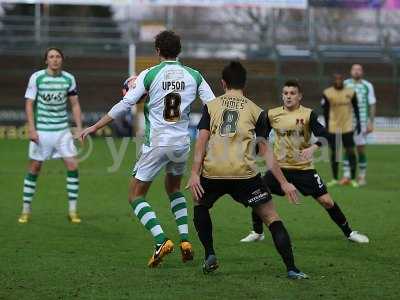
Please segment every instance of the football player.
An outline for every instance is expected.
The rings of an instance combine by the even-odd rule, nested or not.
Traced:
[[[69,126],[67,108],[67,102],[71,103],[72,116],[76,126],[76,135],[80,134],[82,127],[81,112],[76,81],[73,75],[63,70],[64,55],[61,49],[52,47],[46,50],[44,57],[47,68],[37,71],[31,75],[25,95],[25,108],[28,124],[28,132],[30,141],[29,148],[29,158],[28,173],[24,178],[23,201],[23,208],[22,213],[18,220],[19,223],[29,223],[31,216],[31,206],[37,183],[37,179],[44,161],[51,159],[62,158],[67,170],[66,186],[68,195],[69,210],[68,217],[71,223],[80,223],[81,220],[77,212],[77,205],[79,185],[77,152]]]
[[[156,215],[149,202],[147,194],[152,182],[161,169],[166,169],[165,188],[170,200],[171,210],[175,218],[180,236],[180,247],[183,261],[193,260],[193,251],[188,235],[187,212],[186,200],[181,191],[181,181],[190,149],[190,139],[188,130],[190,106],[197,96],[205,103],[215,98],[214,94],[208,84],[199,72],[180,63],[177,58],[181,50],[181,44],[180,37],[172,31],[164,31],[155,36],[155,48],[161,63],[140,73],[137,78],[134,87],[130,88],[121,101],[114,106],[109,112],[94,125],[84,130],[81,136],[83,140],[88,135],[103,127],[125,112],[130,110],[144,95],[148,94],[144,105],[145,123],[145,135],[141,153],[133,170],[129,191],[129,202],[135,215],[154,238],[155,250],[148,263],[148,267],[158,267],[164,256],[172,252],[174,246],[172,240],[168,239]]]
[[[268,110],[266,119],[268,127],[267,138],[271,130],[274,130],[275,138],[273,144],[273,148],[279,164],[287,180],[291,183],[305,196],[312,196],[326,211],[332,220],[339,228],[348,240],[359,243],[369,243],[368,237],[356,231],[352,230],[345,216],[337,203],[333,200],[320,176],[315,169],[313,165],[313,154],[316,149],[323,145],[324,141],[328,139],[328,135],[325,128],[318,122],[316,113],[310,109],[301,105],[302,95],[302,90],[300,84],[296,81],[292,80],[286,82],[282,90],[283,106]],[[253,211],[252,215],[253,227],[253,231],[247,236],[240,241],[244,242],[252,242],[264,239],[262,221],[257,214]],[[270,170],[263,177],[263,181],[274,195],[285,195],[277,179]],[[316,143],[312,143],[311,137],[313,132],[316,137],[320,137]]]
[[[296,203],[298,199],[296,188],[288,182],[279,167],[272,151],[268,148],[268,144],[265,138],[267,131],[267,122],[265,112],[252,101],[244,96],[243,92],[246,82],[246,69],[238,62],[232,62],[222,71],[222,83],[225,94],[206,104],[199,125],[199,135],[196,144],[191,176],[188,184],[193,194],[195,203],[194,212],[194,223],[200,240],[205,250],[205,258],[202,272],[207,273],[214,271],[218,266],[216,255],[213,245],[212,223],[209,211],[217,200],[225,194],[229,195],[236,201],[246,206],[250,206],[263,223],[267,225],[271,233],[276,248],[286,266],[288,277],[292,279],[304,279],[308,277],[295,266],[290,237],[274,206],[271,196],[258,171],[255,160],[254,146],[256,142],[260,153],[268,164],[272,173],[276,178],[278,186],[288,197],[292,202]]]

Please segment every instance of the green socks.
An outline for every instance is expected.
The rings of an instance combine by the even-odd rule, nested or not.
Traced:
[[[36,183],[38,175],[28,173],[25,178],[24,180],[23,197],[23,213],[30,213],[31,209],[31,204],[36,188]]]
[[[138,198],[131,203],[130,204],[135,214],[144,226],[152,235],[154,239],[156,244],[162,244],[166,239],[164,232],[157,218],[155,213],[152,209],[148,202],[146,202],[144,198]]]
[[[76,212],[77,201],[78,197],[79,187],[79,179],[78,170],[73,170],[75,171],[67,171],[67,187],[69,207],[69,212]]]
[[[188,239],[188,213],[187,209],[186,200],[184,196],[181,192],[177,192],[170,195],[169,195],[171,207],[171,210],[174,215],[181,241],[187,241]]]
[[[362,177],[366,177],[367,165],[367,158],[365,154],[363,153],[361,154],[359,154],[358,158],[359,172],[359,176]]]

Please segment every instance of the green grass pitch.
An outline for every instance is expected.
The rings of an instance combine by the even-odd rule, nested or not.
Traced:
[[[132,143],[120,169],[114,173],[108,173],[106,168],[112,165],[112,159],[104,139],[97,139],[91,156],[80,167],[81,188],[78,207],[83,220],[82,225],[70,225],[66,219],[67,205],[65,186],[65,170],[61,161],[50,161],[44,165],[33,204],[33,218],[31,223],[22,226],[16,222],[21,209],[22,182],[26,171],[28,142],[19,140],[1,140],[0,146],[0,299],[268,299],[400,299],[400,233],[399,146],[370,146],[368,151],[369,167],[368,186],[357,190],[349,187],[330,189],[331,193],[346,214],[353,228],[367,234],[371,241],[369,245],[357,245],[346,241],[324,210],[310,198],[303,198],[300,206],[290,205],[285,198],[274,197],[279,212],[291,236],[298,266],[312,278],[306,281],[288,281],[281,261],[274,248],[268,230],[265,241],[253,244],[242,244],[238,242],[250,229],[250,211],[226,197],[221,199],[212,211],[216,251],[220,262],[220,269],[209,276],[202,275],[200,266],[204,255],[191,221],[190,231],[196,254],[194,262],[183,264],[177,247],[159,269],[147,269],[146,264],[153,250],[152,238],[131,214],[127,201],[127,186],[134,161]],[[169,237],[177,243],[178,235],[163,186],[162,175],[153,184],[148,197]],[[329,164],[325,162],[316,165],[325,181],[330,180]],[[192,208],[189,193],[185,191],[190,203],[189,214],[192,221]]]

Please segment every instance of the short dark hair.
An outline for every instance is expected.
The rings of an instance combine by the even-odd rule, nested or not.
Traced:
[[[343,77],[344,79],[344,76],[342,72],[338,71],[334,72],[333,71],[332,77],[339,76]]]
[[[247,75],[247,71],[239,61],[232,61],[223,69],[222,74],[222,78],[225,82],[227,86],[228,89],[244,89],[245,85],[246,85]]]
[[[155,48],[160,50],[160,55],[165,58],[175,58],[180,54],[181,50],[181,45],[180,36],[175,33],[176,32],[166,30],[161,32],[155,37]]]
[[[290,79],[285,82],[284,87],[296,87],[301,95],[303,92],[303,90],[301,85],[297,79]]]

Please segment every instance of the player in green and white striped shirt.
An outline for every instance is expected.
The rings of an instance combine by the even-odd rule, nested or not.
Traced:
[[[351,78],[346,80],[345,81],[345,86],[353,89],[357,95],[360,119],[361,127],[361,134],[354,134],[354,140],[357,147],[359,172],[358,173],[358,184],[361,186],[366,184],[367,159],[366,154],[367,135],[373,131],[374,127],[374,123],[376,100],[373,84],[363,79],[363,67],[359,64],[354,64],[351,69]],[[347,184],[350,180],[350,170],[348,158],[345,156],[344,165],[344,177],[341,181],[342,184]]]
[[[66,185],[69,203],[69,220],[73,223],[80,223],[81,219],[77,213],[77,204],[79,185],[77,153],[68,123],[67,102],[70,101],[74,120],[79,134],[82,128],[81,111],[77,91],[76,81],[73,75],[62,70],[64,56],[61,50],[57,48],[48,48],[45,53],[45,61],[47,68],[36,72],[31,75],[25,95],[26,100],[25,105],[29,131],[29,158],[28,173],[24,179],[23,200],[23,210],[18,220],[20,224],[30,222],[31,210],[31,204],[36,188],[37,180],[43,161],[55,158],[63,158],[67,170],[67,180]]]
[[[155,48],[161,63],[140,73],[135,82],[134,87],[130,88],[121,101],[114,105],[112,109],[95,124],[83,131],[81,135],[82,139],[113,121],[136,104],[146,95],[144,110],[145,118],[145,138],[141,153],[133,171],[133,178],[130,184],[129,201],[133,211],[142,224],[154,238],[155,250],[148,263],[148,267],[157,267],[166,255],[172,252],[174,244],[167,236],[160,222],[151,206],[147,192],[156,176],[164,168],[166,172],[165,181],[165,189],[169,197],[171,211],[175,219],[180,238],[180,247],[183,263],[193,259],[193,250],[189,239],[187,206],[185,197],[181,191],[181,182],[190,150],[190,139],[188,130],[190,109],[191,105],[198,97],[205,103],[214,99],[214,95],[208,84],[199,72],[180,63],[177,58],[181,51],[181,44],[180,37],[171,31],[163,31],[155,37]]]

